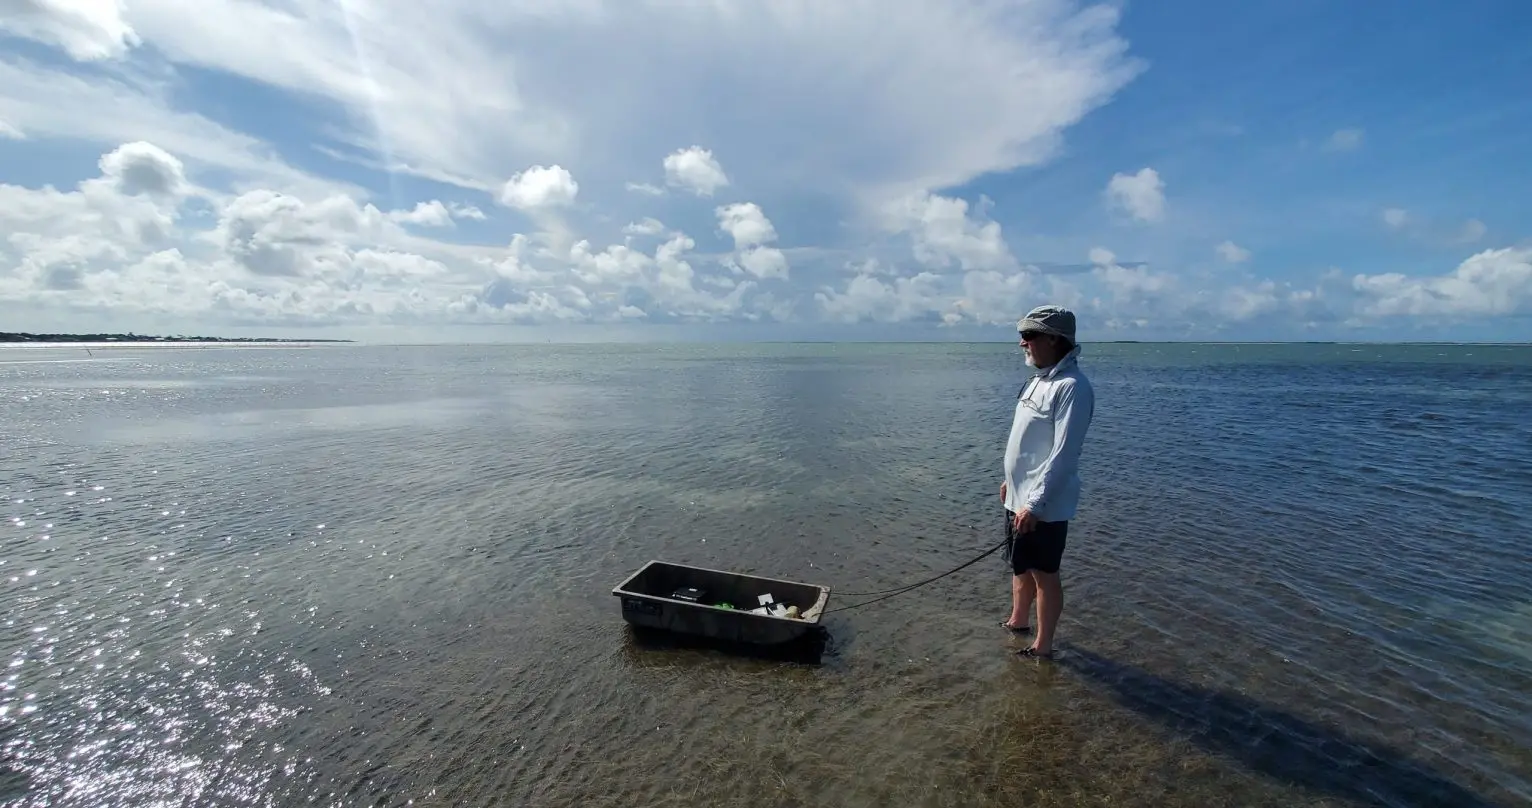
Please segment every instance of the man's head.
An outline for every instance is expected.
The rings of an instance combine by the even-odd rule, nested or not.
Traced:
[[[1072,311],[1056,305],[1045,305],[1035,308],[1019,321],[1017,325],[1020,344],[1024,351],[1028,364],[1041,369],[1051,367],[1068,354],[1075,347],[1076,319]]]

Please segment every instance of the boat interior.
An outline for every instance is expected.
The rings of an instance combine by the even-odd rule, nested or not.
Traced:
[[[762,607],[761,597],[769,595],[772,602],[795,608],[802,620],[816,621],[826,601],[827,590],[819,586],[655,561],[648,564],[620,587],[619,591],[747,612]]]

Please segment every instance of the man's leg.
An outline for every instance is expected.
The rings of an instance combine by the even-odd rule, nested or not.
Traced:
[[[1037,590],[1033,578],[1030,574],[1024,572],[1019,574],[1013,574],[1012,581],[1013,607],[1007,626],[1013,630],[1021,631],[1027,628]]]
[[[1052,654],[1054,638],[1064,603],[1059,571],[1066,542],[1068,522],[1038,522],[1030,539],[1031,554],[1029,575],[1036,593],[1038,620],[1036,639],[1030,649],[1033,654],[1045,656]]]
[[[1029,621],[1035,590],[1031,577],[1027,573],[1027,561],[1025,551],[1024,537],[1016,533],[1014,526],[1014,513],[1008,509],[1002,509],[1005,517],[1004,531],[1008,545],[1005,555],[1012,567],[1012,608],[1010,616],[1001,625],[1017,633],[1026,633],[1030,631]]]
[[[1063,609],[1063,592],[1058,572],[1049,573],[1033,569],[1030,574],[1036,593],[1038,616],[1038,629],[1032,651],[1041,655],[1051,654],[1054,635]]]

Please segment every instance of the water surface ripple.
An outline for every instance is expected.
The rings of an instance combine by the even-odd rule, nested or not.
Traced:
[[[1026,663],[1007,653],[1021,642],[995,627],[1009,603],[999,556],[906,596],[828,618],[834,642],[823,666],[801,666],[643,643],[624,628],[610,587],[653,557],[826,583],[846,593],[884,589],[955,567],[999,539],[998,466],[1012,401],[1025,371],[1012,345],[677,346],[351,347],[252,350],[104,349],[84,363],[68,348],[0,352],[0,630],[0,802],[6,805],[902,805],[1523,805],[1532,799],[1532,463],[1532,349],[1488,346],[1089,346],[1083,360],[1099,394],[1086,460],[1087,497],[1066,554],[1068,606],[1056,664]]]

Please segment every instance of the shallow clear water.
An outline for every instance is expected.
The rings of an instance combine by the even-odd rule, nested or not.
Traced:
[[[827,618],[833,646],[820,667],[642,644],[624,626],[611,587],[652,557],[804,580],[855,593],[885,589],[951,569],[999,541],[999,460],[1012,402],[1026,371],[1011,345],[143,348],[57,349],[0,350],[0,755],[0,800],[9,805],[929,805],[1514,805],[1532,799],[1532,348],[1480,347],[1089,345],[1082,361],[1099,394],[1085,462],[1086,498],[1066,551],[1066,611],[1055,664],[1012,657],[1021,641],[996,628],[1010,601],[999,555],[913,593]]]

